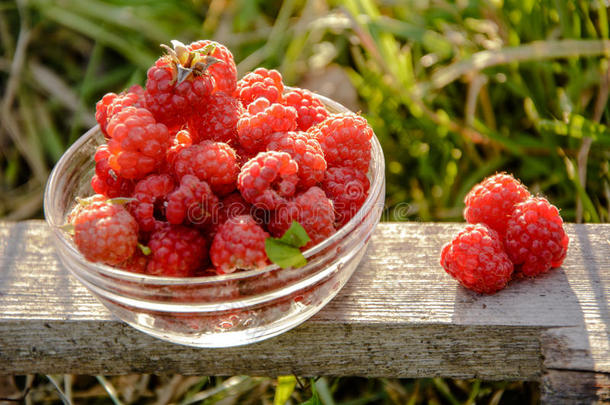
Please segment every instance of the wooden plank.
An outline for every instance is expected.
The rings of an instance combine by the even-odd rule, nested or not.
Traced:
[[[120,374],[132,372],[156,372],[209,375],[248,374],[350,375],[406,377],[443,376],[447,377],[497,379],[538,379],[558,370],[574,370],[602,374],[610,372],[609,340],[610,318],[608,303],[610,296],[610,225],[566,225],[571,241],[568,257],[562,267],[534,280],[519,280],[494,296],[481,296],[462,288],[443,271],[438,262],[440,248],[460,228],[462,224],[385,223],[378,226],[363,262],[345,288],[317,315],[295,330],[262,343],[239,348],[204,350],[172,345],[149,337],[117,321],[59,264],[50,241],[49,230],[40,220],[18,223],[0,222],[0,374],[17,374],[37,372],[107,374]]]
[[[589,372],[575,371],[552,370],[545,374],[542,381],[541,388],[541,402],[551,404],[573,405],[590,404],[606,404],[610,403],[610,375],[606,374]]]

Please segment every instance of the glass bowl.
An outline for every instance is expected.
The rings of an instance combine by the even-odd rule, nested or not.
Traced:
[[[353,273],[364,254],[371,235],[380,218],[384,206],[385,186],[384,156],[376,136],[371,139],[372,159],[368,174],[371,185],[368,196],[358,213],[331,237],[304,252],[308,263],[304,267],[283,269],[273,264],[262,269],[216,276],[181,278],[159,277],[132,273],[86,260],[75,246],[70,236],[61,228],[77,197],[83,197],[93,194],[90,184],[95,165],[93,158],[96,147],[105,141],[97,125],[87,132],[68,149],[52,171],[45,190],[44,207],[46,220],[51,227],[59,258],[65,267],[97,297],[114,315],[135,328],[155,337],[175,343],[199,347],[228,347],[252,343],[275,336],[297,326],[315,314],[336,295]],[[347,108],[325,97],[318,96],[331,113],[349,112]]]

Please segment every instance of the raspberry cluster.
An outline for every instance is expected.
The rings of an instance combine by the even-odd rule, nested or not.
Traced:
[[[219,274],[259,268],[270,263],[264,245],[268,237],[280,238],[295,220],[304,228],[311,240],[303,250],[323,241],[355,216],[368,195],[371,129],[365,119],[355,114],[332,115],[314,94],[304,89],[286,89],[279,71],[258,68],[238,80],[233,55],[224,45],[208,40],[201,40],[187,45],[174,41],[148,71],[145,87],[135,85],[120,94],[108,93],[96,104],[96,117],[106,141],[95,153],[95,173],[90,182],[96,195],[78,203],[67,219],[75,228],[74,241],[86,258],[129,271],[157,276],[184,277]]]
[[[524,185],[507,173],[498,173],[475,185],[465,197],[464,217],[469,224],[451,241],[442,248],[440,261],[443,268],[463,286],[479,293],[492,294],[504,288],[512,278],[523,277],[535,277],[561,265],[567,253],[569,239],[563,228],[563,222],[558,209],[544,198],[532,196]]]

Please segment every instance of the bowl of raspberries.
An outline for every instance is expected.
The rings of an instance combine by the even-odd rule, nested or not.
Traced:
[[[145,86],[135,85],[118,94],[108,93],[95,105],[98,124],[69,147],[51,173],[44,196],[45,218],[51,227],[60,262],[117,317],[145,333],[171,342],[200,347],[228,347],[259,341],[292,329],[316,313],[339,292],[357,267],[382,212],[385,192],[384,155],[368,121],[334,101],[299,88],[285,86],[279,72],[259,67],[238,80],[233,55],[225,46],[206,39],[186,45],[174,40],[148,71]]]

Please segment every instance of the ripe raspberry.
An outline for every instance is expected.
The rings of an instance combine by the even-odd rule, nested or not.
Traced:
[[[480,183],[474,186],[466,196],[464,200],[466,206],[464,210],[464,217],[468,223],[484,223],[499,233],[500,236],[503,240],[506,230],[507,223],[515,204],[525,201],[530,195],[525,186],[524,186],[510,174],[503,173],[499,173],[485,179]]]
[[[346,114],[344,115],[334,115],[322,122],[310,128],[308,131],[316,137],[322,147],[327,163],[328,167],[353,167],[366,173],[368,168],[371,157],[371,148],[370,141],[373,135],[373,131],[364,118],[353,114]]]
[[[146,108],[145,95],[144,89],[138,85],[132,85],[126,92],[122,92],[118,95],[114,93],[108,93],[102,97],[102,99],[96,103],[96,112],[95,117],[100,126],[100,129],[106,138],[108,139],[107,126],[113,116],[126,107],[130,106]]]
[[[241,114],[243,109],[238,101],[232,97],[222,92],[217,92],[210,97],[203,111],[191,117],[188,123],[189,128],[194,136],[195,143],[205,140],[212,140],[227,143],[233,145],[237,145],[237,123]]]
[[[158,59],[152,67],[148,70],[146,86],[147,96],[147,105],[157,120],[172,128],[185,124],[190,117],[199,109],[201,104],[206,102],[213,90],[215,80],[206,71],[209,65],[206,55],[189,50],[183,45],[177,43],[174,50],[167,48],[168,54]]]
[[[281,102],[284,89],[281,74],[276,70],[268,70],[264,68],[258,68],[251,72],[245,75],[242,79],[237,82],[237,87],[235,91],[234,96],[240,100],[246,106],[255,100],[260,97],[265,97],[270,103]]]
[[[336,230],[334,226],[335,220],[335,215],[332,201],[327,198],[323,190],[314,186],[274,212],[268,225],[269,230],[275,237],[281,237],[291,225],[292,221],[296,221],[303,226],[311,240],[304,248],[308,248],[317,244],[333,234]]]
[[[532,277],[545,272],[552,268],[559,267],[562,263],[567,253],[569,238],[563,228],[563,222],[557,208],[542,197],[532,197],[516,205],[507,224],[505,242],[508,255],[515,265],[517,272],[522,275]]]
[[[240,118],[238,122],[237,129],[239,140],[242,147],[251,152],[258,151],[263,151],[269,141],[270,136],[275,132],[281,132],[294,131],[296,128],[296,121],[297,115],[296,110],[292,107],[288,107],[277,103],[271,104],[266,98],[259,98],[248,106],[247,110]]]
[[[95,170],[95,174],[92,178],[91,183],[93,190],[98,194],[102,194],[108,198],[127,197],[131,195],[134,185],[133,181],[117,175],[109,164],[110,153],[106,144],[98,146],[94,158],[96,163]]]
[[[513,265],[503,248],[502,242],[497,232],[483,224],[468,224],[454,239],[442,248],[440,263],[447,273],[465,287],[479,293],[492,294],[504,288],[510,279],[513,272]]]
[[[116,265],[129,259],[134,253],[138,240],[138,226],[135,220],[123,206],[111,203],[97,195],[92,198],[80,201],[75,214],[71,216],[72,223],[74,227],[74,242],[85,258],[94,262],[100,262],[110,265]]]
[[[129,204],[130,211],[137,221],[141,231],[148,232],[153,231],[157,222],[157,218],[164,219],[164,205],[168,194],[174,190],[174,183],[171,177],[167,174],[153,174],[139,181],[136,185],[132,197],[137,200]]]
[[[172,170],[176,158],[179,153],[184,149],[190,147],[193,143],[191,133],[187,130],[179,130],[176,134],[172,139],[170,148],[167,150],[165,162],[165,166],[163,172],[168,172]]]
[[[339,228],[349,221],[357,212],[367,198],[370,185],[369,179],[362,172],[348,167],[344,168],[339,167],[328,169],[321,187],[333,202],[336,215],[336,226]]]
[[[323,180],[326,169],[326,163],[322,149],[316,139],[306,132],[294,132],[279,132],[271,135],[267,146],[267,150],[279,151],[289,153],[293,159],[297,162],[299,169],[298,173],[300,181],[299,186],[306,189],[317,184]]]
[[[151,236],[148,246],[151,250],[151,253],[147,267],[147,273],[152,275],[170,277],[191,277],[195,275],[196,271],[204,265],[207,259],[207,253],[206,242],[203,236],[195,229],[189,228],[179,225],[171,225],[164,223],[158,227]]]
[[[109,166],[119,175],[128,179],[138,179],[155,170],[158,165],[163,161],[170,142],[169,133],[166,126],[156,122],[151,113],[146,109],[133,107],[126,107],[112,118],[106,130],[111,138],[108,142],[109,158]]]
[[[283,105],[291,106],[296,109],[298,115],[297,122],[297,127],[299,130],[306,131],[312,126],[317,124],[325,120],[330,115],[320,100],[312,93],[304,89],[296,88],[284,95]]]
[[[236,191],[224,197],[220,202],[218,208],[218,213],[216,222],[221,225],[229,219],[237,216],[244,215],[250,215],[253,206],[244,199],[239,192]]]
[[[209,185],[205,182],[192,175],[186,175],[182,177],[180,184],[174,191],[167,195],[166,217],[168,222],[174,224],[191,223],[202,227],[210,224],[213,220],[214,213],[217,212],[219,203],[218,198],[213,193]]]
[[[231,94],[236,90],[237,76],[237,70],[232,53],[223,44],[209,40],[200,40],[189,45],[188,48],[191,51],[199,50],[209,45],[214,45],[215,48],[209,55],[221,61],[208,67],[208,72],[214,79],[214,92],[219,91]]]
[[[146,272],[146,268],[148,263],[148,257],[143,254],[139,248],[136,248],[134,253],[131,258],[126,261],[121,263],[116,266],[117,268],[135,273],[143,274]]]
[[[254,269],[266,266],[268,261],[265,249],[265,241],[270,235],[260,227],[250,215],[240,215],[227,220],[219,229],[214,238],[210,251],[210,258],[216,269],[219,274],[231,273],[238,269]]]
[[[274,210],[287,203],[286,198],[292,196],[295,192],[298,181],[298,164],[291,157],[288,153],[282,152],[269,151],[260,153],[255,157],[244,164],[239,174],[238,181],[238,188],[245,200],[258,207],[267,210]]]
[[[199,144],[193,145],[180,151],[176,157],[174,163],[174,172],[177,178],[181,178],[188,174],[194,175],[203,181],[207,182],[215,193],[221,195],[225,195],[233,191],[236,186],[236,182],[239,171],[235,150],[231,148],[228,144],[220,142],[205,141]]]

